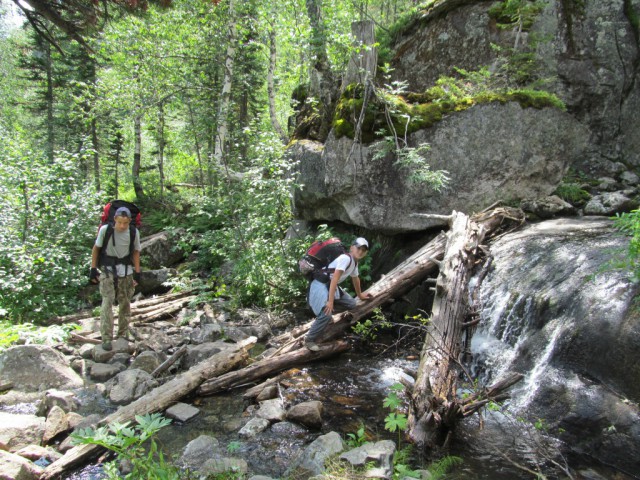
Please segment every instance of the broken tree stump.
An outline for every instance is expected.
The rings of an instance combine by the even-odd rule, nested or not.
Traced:
[[[458,419],[463,417],[465,412],[464,405],[456,397],[456,386],[461,367],[462,339],[463,328],[468,308],[468,282],[474,268],[479,249],[486,236],[501,227],[505,219],[520,220],[524,218],[518,210],[501,209],[483,213],[472,219],[461,213],[454,212],[451,219],[451,228],[447,235],[447,244],[436,285],[431,319],[424,342],[416,381],[410,394],[409,425],[408,434],[412,442],[423,448],[431,447],[441,442]],[[511,384],[506,383],[501,387],[506,390]],[[500,389],[493,396],[500,395]]]

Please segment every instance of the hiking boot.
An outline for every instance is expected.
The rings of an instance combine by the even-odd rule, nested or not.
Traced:
[[[102,346],[102,349],[106,351],[111,351],[112,349],[112,345],[111,341],[106,341],[108,342],[103,342],[101,346]]]
[[[312,351],[316,352],[320,350],[320,348],[315,342],[307,340],[305,340],[304,345],[305,343],[305,347],[311,351]]]

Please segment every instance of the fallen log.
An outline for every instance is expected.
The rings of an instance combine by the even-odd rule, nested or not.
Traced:
[[[183,345],[170,357],[166,360],[154,370],[150,375],[155,378],[159,376],[174,364],[180,357],[186,353],[187,349],[187,345]]]
[[[463,404],[455,396],[461,365],[463,327],[468,311],[468,282],[476,262],[478,251],[488,233],[493,233],[504,221],[506,209],[499,212],[483,212],[482,216],[472,219],[461,213],[454,212],[451,221],[451,228],[447,235],[448,239],[440,272],[436,282],[432,314],[422,349],[417,378],[410,395],[408,422],[408,435],[412,442],[423,448],[429,448],[441,443],[458,419],[464,416]],[[523,218],[517,211],[509,211],[510,219]],[[492,396],[500,395],[502,390],[497,390]],[[510,387],[505,383],[501,389]]]
[[[274,357],[266,358],[240,370],[230,372],[205,382],[197,389],[196,393],[203,396],[216,394],[242,385],[246,385],[302,363],[308,362],[330,357],[346,351],[350,348],[348,342],[340,340],[335,342],[327,343],[320,346],[320,350],[315,352],[309,350],[305,348],[301,348],[295,351],[280,354]]]
[[[132,403],[117,410],[100,421],[98,425],[104,425],[116,422],[122,423],[134,420],[137,415],[142,415],[164,410],[176,401],[182,398],[193,391],[206,380],[234,369],[247,362],[249,356],[248,352],[256,343],[256,337],[251,337],[238,345],[233,352],[220,352],[205,360],[166,383],[156,388]],[[40,478],[44,480],[56,478],[70,469],[83,463],[96,456],[102,451],[102,447],[94,445],[81,445],[73,448],[65,453],[65,455],[48,466]]]

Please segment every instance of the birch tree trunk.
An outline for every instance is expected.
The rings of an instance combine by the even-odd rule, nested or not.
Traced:
[[[242,178],[239,174],[230,169],[226,160],[225,144],[227,140],[229,120],[228,115],[231,102],[231,96],[232,82],[235,58],[236,27],[235,8],[234,0],[229,0],[229,39],[227,47],[224,70],[223,86],[220,98],[216,124],[217,128],[214,144],[214,168],[224,171],[229,180]]]
[[[269,48],[270,53],[267,80],[267,85],[269,108],[270,117],[272,125],[284,146],[288,143],[288,135],[286,135],[277,117],[275,101],[274,73],[276,66],[277,57],[276,40],[277,42],[275,27],[272,25],[269,32]]]

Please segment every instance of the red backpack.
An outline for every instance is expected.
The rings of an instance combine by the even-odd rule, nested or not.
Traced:
[[[131,213],[132,223],[136,228],[140,228],[141,224],[141,213],[138,207],[133,203],[122,200],[114,200],[105,204],[101,218],[100,227],[107,224],[113,225],[115,213],[119,207],[127,207]]]
[[[348,250],[339,238],[334,237],[327,240],[314,242],[308,249],[303,257],[299,260],[298,265],[300,273],[310,281],[315,279],[328,284],[330,280],[330,275],[336,269],[331,269],[327,268],[330,263],[342,254],[347,254]],[[353,260],[349,254],[350,260],[348,268]]]

